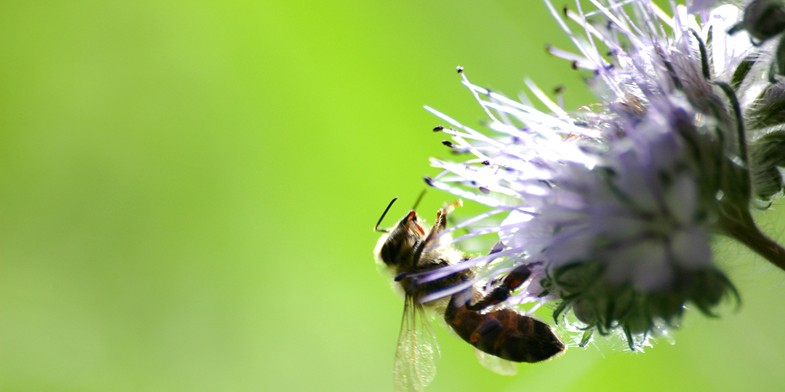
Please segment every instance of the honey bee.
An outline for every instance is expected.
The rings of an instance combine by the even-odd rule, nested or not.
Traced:
[[[477,289],[470,287],[454,294],[449,298],[422,304],[421,300],[425,295],[464,283],[472,279],[474,273],[470,270],[464,270],[426,282],[418,282],[416,277],[433,270],[454,264],[464,259],[464,255],[450,245],[448,235],[441,233],[447,228],[447,216],[456,207],[461,205],[460,200],[439,209],[433,226],[428,231],[414,209],[410,211],[390,230],[378,228],[384,217],[397,199],[392,199],[373,230],[384,232],[376,247],[376,258],[394,273],[394,286],[403,292],[405,300],[402,322],[395,355],[394,376],[396,389],[400,391],[420,391],[434,379],[436,372],[435,362],[439,354],[436,342],[425,313],[425,307],[444,314],[444,320],[460,337],[480,351],[508,361],[519,362],[537,362],[545,360],[563,351],[565,347],[547,324],[508,308],[497,309],[493,306],[503,303],[512,292],[529,278],[530,270],[525,266],[516,268],[506,276],[485,296]]]

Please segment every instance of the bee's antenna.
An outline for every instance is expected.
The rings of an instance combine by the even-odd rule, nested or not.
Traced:
[[[427,190],[427,188],[426,188],[421,191],[412,208],[412,210],[416,210],[416,206],[417,207],[424,196]]]
[[[397,199],[397,197],[394,197],[390,202],[377,222],[374,228],[374,231],[379,232],[387,232],[390,230],[384,229],[380,229],[379,226],[389,210],[394,203]]]

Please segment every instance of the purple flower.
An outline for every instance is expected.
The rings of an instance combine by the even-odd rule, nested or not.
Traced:
[[[688,12],[693,14],[701,12],[705,12],[707,10],[712,6],[716,4],[717,0],[693,0],[688,2]]]
[[[589,72],[589,84],[601,102],[571,113],[564,110],[531,82],[527,81],[529,90],[548,111],[539,111],[525,96],[521,103],[473,84],[463,73],[463,82],[489,115],[488,132],[471,129],[446,115],[428,108],[449,125],[441,130],[452,138],[449,147],[467,158],[458,162],[432,159],[432,165],[443,171],[426,182],[434,187],[488,206],[490,210],[449,230],[469,229],[469,233],[453,240],[457,246],[491,236],[496,245],[491,253],[436,270],[421,281],[434,280],[462,269],[474,269],[475,280],[425,296],[423,302],[443,297],[476,285],[488,291],[511,270],[526,264],[532,272],[530,280],[505,303],[507,307],[530,303],[529,311],[547,303],[555,303],[554,318],[574,330],[584,331],[580,343],[587,344],[593,333],[622,335],[632,350],[643,346],[650,336],[661,334],[678,325],[684,310],[692,306],[709,315],[725,297],[737,297],[735,289],[715,261],[709,242],[719,233],[737,239],[785,270],[784,251],[755,227],[749,206],[764,206],[767,201],[782,194],[781,167],[785,166],[785,115],[785,91],[771,67],[774,42],[755,47],[746,32],[728,33],[741,19],[741,11],[731,4],[708,9],[714,2],[694,1],[691,6],[704,12],[700,23],[682,6],[677,6],[672,17],[649,1],[606,1],[587,11],[580,7],[560,13],[546,2],[560,25],[576,46],[576,53],[549,47],[550,52]]]

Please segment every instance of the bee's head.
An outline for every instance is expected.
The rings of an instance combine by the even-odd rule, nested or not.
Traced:
[[[377,260],[383,262],[385,266],[392,267],[397,267],[402,265],[407,265],[411,263],[411,258],[414,257],[414,249],[416,245],[426,235],[425,230],[421,223],[422,221],[416,213],[414,208],[408,213],[391,229],[383,229],[378,227],[397,198],[393,198],[384,211],[374,228],[375,231],[384,233],[379,240],[374,253]],[[422,192],[415,205],[415,208],[424,194]]]
[[[421,224],[421,220],[414,210],[412,210],[398,222],[395,227],[381,237],[377,243],[376,252],[377,259],[381,260],[386,266],[398,266],[413,257],[415,245],[426,235],[425,230]]]

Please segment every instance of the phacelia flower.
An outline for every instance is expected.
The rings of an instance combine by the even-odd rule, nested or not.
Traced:
[[[452,231],[468,228],[469,234],[454,239],[457,246],[488,234],[498,237],[490,253],[439,269],[421,278],[422,283],[468,268],[478,271],[474,280],[425,296],[424,302],[456,293],[473,284],[489,289],[517,266],[526,265],[532,273],[530,280],[505,305],[554,303],[554,319],[583,331],[581,344],[586,344],[593,333],[622,335],[633,350],[646,343],[647,338],[677,326],[684,311],[691,306],[710,316],[725,298],[739,298],[732,284],[716,262],[710,244],[717,233],[736,239],[785,270],[785,251],[761,233],[754,224],[750,207],[765,208],[771,200],[782,195],[785,158],[785,85],[775,66],[778,39],[761,42],[748,34],[756,25],[738,25],[745,13],[736,6],[705,1],[691,4],[700,16],[690,14],[686,6],[673,6],[673,17],[649,1],[594,0],[592,10],[584,10],[578,1],[574,10],[559,12],[546,0],[550,10],[576,47],[574,52],[549,47],[549,51],[588,74],[588,83],[600,101],[570,114],[529,81],[527,85],[540,104],[532,104],[525,96],[521,103],[474,84],[462,73],[462,80],[489,116],[488,131],[477,131],[435,110],[429,109],[447,123],[434,129],[450,135],[449,147],[465,159],[458,162],[432,159],[432,165],[442,170],[436,177],[426,179],[429,185],[488,206],[490,211],[452,227]]]

